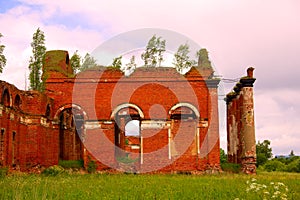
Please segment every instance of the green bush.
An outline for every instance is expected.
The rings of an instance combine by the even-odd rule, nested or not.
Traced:
[[[300,159],[298,158],[299,159],[294,159],[293,161],[286,165],[285,170],[287,172],[300,172]]]
[[[127,156],[123,156],[125,157],[117,157],[116,160],[120,163],[128,164],[133,163],[139,160],[137,159],[139,158],[133,159]]]
[[[269,160],[264,164],[263,168],[267,171],[269,172],[274,171],[285,171],[285,164],[276,159],[272,159],[274,160]]]
[[[228,172],[235,173],[239,173],[241,170],[241,166],[240,164],[232,163],[221,163],[221,167],[223,171]]]
[[[87,167],[87,171],[90,173],[92,173],[96,172],[97,166],[96,162],[93,160],[89,160]]]
[[[84,164],[83,160],[60,160],[59,162],[59,166],[63,167],[65,169],[79,169],[83,168]]]
[[[4,178],[7,174],[8,172],[8,168],[6,167],[1,167],[0,170],[0,178]]]
[[[257,167],[264,165],[268,160],[268,159],[265,154],[262,153],[258,153],[257,156]]]
[[[51,176],[55,176],[61,174],[65,172],[63,167],[56,165],[52,166],[49,166],[51,167],[45,169],[42,173],[42,174]]]

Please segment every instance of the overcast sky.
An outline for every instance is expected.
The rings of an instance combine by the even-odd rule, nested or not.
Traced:
[[[71,56],[76,49],[83,56],[86,52],[91,52],[101,44],[116,35],[129,31],[145,28],[153,28],[166,29],[180,33],[190,38],[202,47],[207,48],[210,54],[210,58],[214,65],[218,74],[227,79],[235,79],[245,75],[246,68],[250,66],[255,67],[255,76],[257,80],[254,87],[255,91],[256,136],[258,140],[270,139],[274,154],[289,154],[291,150],[300,156],[300,109],[299,105],[300,99],[299,77],[300,71],[300,1],[296,0],[204,0],[151,0],[129,0],[121,1],[87,0],[83,1],[65,0],[61,1],[49,0],[0,0],[0,32],[4,36],[0,42],[6,46],[4,53],[7,59],[7,64],[0,78],[14,84],[22,90],[25,85],[25,73],[31,53],[31,46],[32,36],[38,27],[45,33],[47,50],[63,49],[69,51]],[[226,138],[224,129],[221,125],[221,147],[226,149]],[[232,88],[233,84],[222,82],[226,94]]]

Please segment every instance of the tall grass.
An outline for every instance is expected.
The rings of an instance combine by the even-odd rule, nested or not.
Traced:
[[[233,199],[237,198],[242,199],[261,199],[254,193],[246,193],[247,182],[254,177],[259,182],[263,184],[267,184],[271,182],[283,182],[289,189],[288,199],[300,199],[300,174],[292,173],[268,173],[262,172],[255,176],[251,176],[239,174],[203,175],[198,176],[194,175],[150,175],[92,174],[86,174],[82,175],[78,174],[60,174],[56,176],[30,175],[10,175],[0,179],[0,199]]]

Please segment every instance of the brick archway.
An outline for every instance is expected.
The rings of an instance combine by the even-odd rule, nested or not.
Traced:
[[[144,114],[141,109],[141,108],[134,104],[130,103],[123,103],[125,104],[118,105],[112,112],[110,118],[113,119],[114,119],[116,114],[117,114],[117,112],[124,108],[131,108],[135,109],[138,113],[140,117],[141,118],[143,119],[144,118]]]
[[[134,172],[139,169],[140,165],[142,161],[142,145],[140,132],[139,134],[134,136],[130,135],[126,135],[126,125],[130,122],[134,121],[138,121],[138,126],[139,132],[141,128],[141,122],[144,117],[144,115],[141,109],[137,105],[126,103],[127,104],[122,104],[118,106],[112,111],[111,118],[115,123],[114,131],[115,135],[114,141],[115,147],[115,156],[118,168],[121,171],[127,171]],[[130,161],[130,164],[125,164],[123,160]]]
[[[62,111],[66,109],[71,109],[69,108],[73,109],[73,108],[78,110],[81,111],[84,117],[84,120],[88,120],[88,116],[87,114],[79,105],[75,104],[66,104],[62,106],[56,111],[56,112],[54,116],[54,121],[58,121],[59,119],[59,117]]]
[[[73,104],[66,104],[58,109],[55,114],[54,118],[57,122],[59,130],[59,151],[58,158],[61,160],[79,160],[83,159],[84,146],[81,140],[84,136],[85,130],[84,125],[84,121],[88,119],[86,113],[80,106]]]
[[[184,103],[178,103],[172,107],[169,111],[169,115],[173,114],[172,113],[172,112],[181,107],[186,107],[192,110],[197,118],[199,119],[200,118],[200,114],[197,108],[193,105],[192,104],[183,102]]]
[[[9,88],[5,88],[3,91],[1,99],[1,102],[4,106],[9,107],[12,105],[12,98],[8,89]]]

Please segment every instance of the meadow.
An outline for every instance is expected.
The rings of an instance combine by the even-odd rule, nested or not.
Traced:
[[[126,174],[68,174],[64,173],[54,176],[50,176],[31,174],[13,174],[0,178],[0,199],[83,199],[220,199],[224,200],[231,199],[296,199],[300,199],[300,173],[260,172],[256,175],[232,174],[224,173],[216,175],[191,175],[169,174],[142,175]]]

